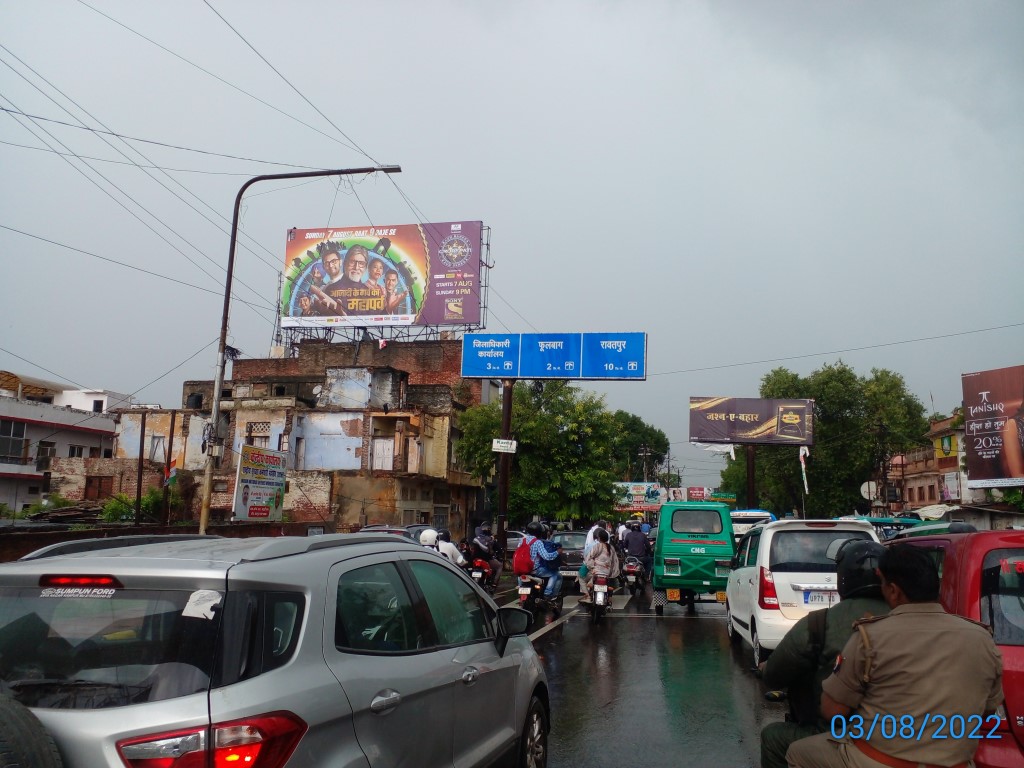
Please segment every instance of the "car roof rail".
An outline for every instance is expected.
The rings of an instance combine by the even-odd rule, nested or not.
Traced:
[[[41,558],[141,545],[157,543],[167,543],[172,541],[219,539],[224,537],[195,534],[171,534],[167,535],[149,534],[147,535],[131,535],[102,538],[92,538],[61,542],[44,547],[24,555],[20,560],[32,560]]]
[[[399,545],[404,548],[423,549],[422,545],[404,537],[394,534],[329,534],[313,537],[283,536],[274,538],[248,552],[240,558],[240,562],[249,562],[279,558],[318,550],[372,543],[385,543]]]

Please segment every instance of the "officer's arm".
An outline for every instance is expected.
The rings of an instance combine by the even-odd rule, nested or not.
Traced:
[[[831,721],[833,717],[840,716],[845,718],[851,714],[852,708],[835,701],[828,694],[823,692],[822,695],[820,705],[822,713],[826,721]]]

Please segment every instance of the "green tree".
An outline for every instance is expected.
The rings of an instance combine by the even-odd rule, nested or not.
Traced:
[[[513,390],[512,435],[517,442],[517,452],[512,456],[509,501],[509,525],[525,523],[535,514],[554,519],[591,518],[607,513],[613,501],[612,447],[617,433],[616,421],[599,396],[583,392],[565,381],[519,382]],[[457,455],[469,471],[487,481],[494,477],[498,455],[491,451],[492,439],[500,437],[501,419],[500,403],[470,407],[460,416],[459,425],[462,436],[456,447]]]
[[[618,409],[612,416],[616,428],[615,439],[611,448],[612,454],[612,472],[618,480],[629,482],[643,482],[645,463],[649,482],[658,480],[658,469],[665,461],[669,448],[669,441],[664,432],[644,422],[640,417]]]
[[[124,494],[116,494],[106,500],[103,506],[101,516],[105,522],[135,522],[135,497]],[[152,486],[146,490],[141,499],[141,523],[155,524],[163,522],[163,489]],[[170,505],[172,510],[180,510],[182,506],[182,499],[176,488],[172,486],[170,496]]]
[[[923,443],[928,427],[922,403],[908,391],[903,376],[888,370],[872,369],[870,377],[860,377],[846,364],[839,362],[834,365],[827,365],[804,378],[781,367],[763,376],[759,395],[765,398],[809,398],[814,400],[814,444],[806,461],[809,491],[805,498],[798,448],[789,446],[756,446],[755,481],[758,499],[746,499],[746,454],[738,452],[736,461],[730,461],[722,476],[722,489],[735,492],[740,506],[764,508],[781,515],[794,510],[804,510],[809,518],[826,518],[867,510],[868,502],[860,495],[860,485],[876,476],[891,456]]]

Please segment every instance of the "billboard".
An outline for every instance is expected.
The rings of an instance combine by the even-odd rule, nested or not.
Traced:
[[[639,482],[635,483],[623,482],[618,482],[614,484],[617,493],[615,505],[618,513],[640,512],[654,512],[660,509],[661,504],[668,500],[668,491],[657,482]]]
[[[967,464],[967,488],[1007,487],[1024,485],[1024,365],[993,370],[962,374],[962,381],[965,435],[964,448]]]
[[[813,399],[770,399],[715,397],[690,397],[690,441],[715,443],[813,445]]]
[[[480,272],[482,223],[478,221],[340,228],[289,229],[286,243],[280,311],[282,328],[333,328],[349,326],[397,326],[478,325],[481,319]]]
[[[250,445],[242,445],[239,457],[233,502],[233,514],[235,520],[264,520],[281,521],[285,491],[287,454]]]

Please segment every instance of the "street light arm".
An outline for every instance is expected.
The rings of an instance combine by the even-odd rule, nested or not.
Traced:
[[[203,480],[199,528],[199,534],[204,535],[208,526],[214,464],[221,451],[222,445],[219,430],[221,399],[226,362],[226,343],[237,236],[239,214],[242,198],[249,187],[262,181],[366,174],[381,172],[389,174],[402,172],[399,165],[385,165],[374,167],[267,174],[251,178],[242,185],[235,198],[229,244],[229,257],[226,271],[225,288],[211,411],[211,421],[213,429],[212,441],[208,448]]]

